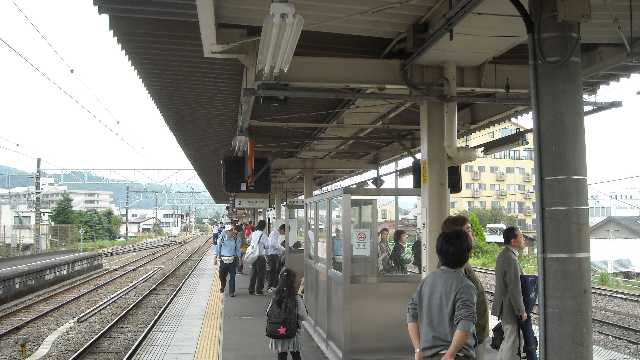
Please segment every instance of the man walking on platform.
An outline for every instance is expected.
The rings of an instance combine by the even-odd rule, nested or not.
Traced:
[[[239,226],[235,227],[229,224],[225,226],[225,230],[222,235],[216,247],[217,262],[219,265],[219,277],[221,285],[220,292],[224,293],[227,281],[227,276],[229,276],[229,297],[235,297],[235,280],[237,265],[239,261],[241,253],[240,252],[241,239],[239,237],[239,233],[243,229]]]
[[[524,239],[523,235],[517,227],[510,226],[506,228],[503,233],[503,237],[505,246],[496,259],[495,280],[495,291],[491,314],[501,319],[504,333],[504,339],[500,347],[498,357],[499,360],[506,360],[519,359],[518,353],[519,349],[520,337],[519,324],[518,320],[525,321],[527,317],[523,301],[520,278],[522,271],[520,264],[518,262],[518,250],[524,249]]]
[[[278,278],[280,267],[280,259],[281,253],[280,240],[280,236],[285,234],[286,229],[285,224],[281,224],[277,230],[275,228],[270,234],[267,243],[266,251],[267,263],[267,273],[268,291],[274,289],[277,285]]]

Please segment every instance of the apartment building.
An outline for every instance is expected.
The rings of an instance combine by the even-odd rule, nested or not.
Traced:
[[[502,209],[506,214],[516,216],[519,227],[527,232],[535,231],[536,221],[535,210],[535,190],[533,136],[530,132],[526,137],[528,144],[487,156],[481,156],[475,161],[462,166],[462,179],[463,189],[461,193],[452,195],[450,199],[451,214],[464,210],[483,209]],[[460,145],[474,146],[506,136],[525,129],[513,121],[489,127],[469,138],[461,139]]]

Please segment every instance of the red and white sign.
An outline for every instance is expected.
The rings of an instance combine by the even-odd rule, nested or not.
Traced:
[[[370,229],[352,229],[352,256],[371,256],[371,242]]]

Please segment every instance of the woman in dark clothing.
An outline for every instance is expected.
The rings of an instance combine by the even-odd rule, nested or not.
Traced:
[[[266,227],[266,223],[264,220],[260,220],[251,235],[251,240],[250,244],[252,247],[255,242],[258,249],[258,256],[251,266],[251,276],[248,290],[250,295],[256,294],[257,295],[263,295],[263,292],[266,274],[266,260],[265,256],[267,237],[264,231]]]
[[[402,274],[407,274],[407,264],[403,257],[408,236],[407,232],[403,230],[396,230],[394,233],[394,246],[390,257],[394,268],[394,272]]]

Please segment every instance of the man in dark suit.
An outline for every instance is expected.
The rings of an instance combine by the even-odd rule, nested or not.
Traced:
[[[518,319],[525,321],[527,317],[523,301],[520,279],[523,270],[518,262],[518,251],[523,249],[525,244],[523,235],[517,227],[508,227],[503,231],[503,236],[505,247],[498,256],[496,261],[494,302],[491,310],[491,314],[500,318],[502,322],[504,333],[504,339],[500,347],[498,357],[499,360],[506,360],[519,359],[518,355],[519,339],[519,330]]]

